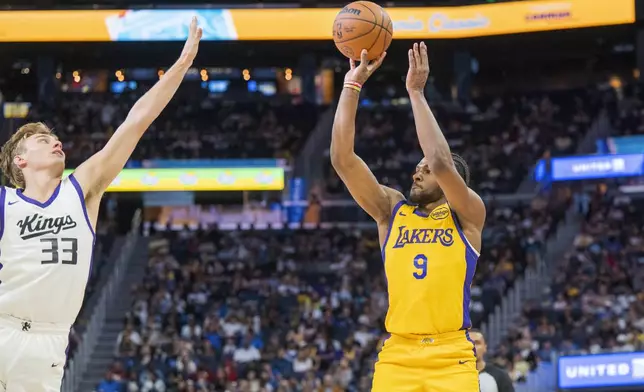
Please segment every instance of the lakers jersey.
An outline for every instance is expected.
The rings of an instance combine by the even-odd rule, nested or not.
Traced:
[[[470,289],[479,254],[468,242],[459,224],[458,219],[446,203],[438,206],[428,214],[418,211],[416,207],[403,200],[396,205],[392,213],[390,226],[382,248],[382,253],[389,293],[389,307],[386,318],[386,330],[394,334],[436,334],[456,331],[472,327],[469,314],[470,296]]]
[[[71,175],[60,183],[48,201],[42,203],[23,195],[20,190],[4,187],[0,189],[0,296],[0,314],[35,322],[52,323],[71,326],[79,313],[90,271],[95,236],[87,214],[83,193],[76,179]]]

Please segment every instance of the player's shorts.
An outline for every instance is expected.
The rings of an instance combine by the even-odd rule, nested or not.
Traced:
[[[392,335],[385,342],[375,365],[375,371],[372,388],[372,392],[480,392],[474,345],[465,330],[435,335]]]
[[[10,316],[0,315],[0,392],[59,392],[63,378],[69,334],[69,327],[60,326],[53,324],[27,322]]]

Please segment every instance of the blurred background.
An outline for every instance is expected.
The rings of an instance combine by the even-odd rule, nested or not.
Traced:
[[[225,1],[51,0],[4,0],[0,5],[0,138],[3,142],[24,122],[45,121],[64,141],[69,171],[101,147],[122,121],[133,103],[159,79],[179,55],[191,16],[197,15],[205,31],[200,53],[176,97],[143,138],[123,173],[113,182],[102,203],[94,265],[82,311],[71,335],[70,359],[63,387],[64,392],[267,391],[369,391],[376,355],[386,335],[382,327],[388,299],[375,224],[354,203],[329,164],[328,153],[334,109],[349,63],[335,49],[331,35],[332,22],[343,2]],[[404,87],[408,49],[414,39],[428,42],[432,70],[426,93],[453,150],[469,161],[474,189],[484,197],[488,211],[481,255],[472,289],[471,318],[488,339],[487,361],[507,370],[518,391],[540,392],[575,389],[605,391],[644,390],[644,100],[640,73],[644,66],[644,3],[633,0],[494,1],[490,0],[412,0],[383,3],[394,20],[395,36],[385,63],[363,88],[357,124],[356,149],[382,183],[408,193],[413,169],[421,156]]]

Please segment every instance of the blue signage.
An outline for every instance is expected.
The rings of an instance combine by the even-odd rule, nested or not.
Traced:
[[[539,160],[535,166],[534,171],[534,178],[536,182],[541,182],[545,180],[547,175],[547,165],[546,160],[542,159],[540,160]]]
[[[560,389],[591,388],[622,387],[644,386],[644,351],[634,353],[624,353],[560,357],[558,361],[558,385]]]
[[[305,183],[302,178],[296,177],[291,180],[290,184],[289,193],[289,197],[290,201],[295,202],[306,201],[305,187]],[[304,216],[304,207],[297,205],[293,205],[289,207],[288,216],[288,223],[301,223]]]
[[[551,159],[552,180],[557,181],[593,179],[635,176],[643,175],[644,154],[629,154],[627,155],[603,155],[557,158]]]
[[[612,137],[604,139],[597,140],[597,147],[598,153],[605,154],[640,154],[644,153],[644,135],[634,135],[630,136]]]

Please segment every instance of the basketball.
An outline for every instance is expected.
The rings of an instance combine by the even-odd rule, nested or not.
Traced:
[[[387,12],[380,6],[370,1],[357,1],[347,5],[339,12],[334,21],[333,34],[334,41],[336,46],[343,55],[351,59],[359,60],[361,51],[366,48],[368,52],[368,60],[373,60],[377,58],[385,51],[386,51],[391,43],[393,35],[393,24],[391,19]]]

